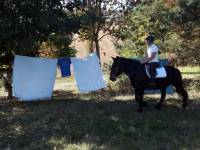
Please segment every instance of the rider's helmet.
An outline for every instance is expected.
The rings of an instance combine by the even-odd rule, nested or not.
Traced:
[[[145,40],[150,42],[151,43],[155,42],[154,41],[154,36],[153,35],[149,35]]]

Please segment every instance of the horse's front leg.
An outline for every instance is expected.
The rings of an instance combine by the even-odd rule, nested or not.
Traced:
[[[140,96],[139,98],[139,93],[138,91],[137,93],[135,89],[135,97],[136,102],[140,103],[139,102],[139,100]],[[141,98],[142,98],[142,103],[144,107],[148,107],[148,105],[146,101],[144,101],[143,96],[144,98],[143,94],[144,96],[144,91]]]
[[[159,110],[160,110],[163,102],[164,102],[166,95],[166,88],[162,89],[161,90],[161,97],[159,103],[155,105],[155,108]]]
[[[137,89],[136,87],[135,92],[135,98],[138,103],[138,107],[137,112],[143,112],[143,108],[144,104],[143,100],[144,90],[142,89]]]

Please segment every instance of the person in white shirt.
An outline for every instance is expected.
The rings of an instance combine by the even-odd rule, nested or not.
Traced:
[[[145,40],[145,41],[147,45],[147,52],[146,56],[142,61],[141,59],[141,64],[147,64],[145,63],[149,64],[149,69],[150,67],[149,71],[150,71],[151,78],[155,78],[156,74],[156,68],[159,67],[159,59],[158,55],[159,53],[159,49],[154,43],[154,37],[151,35],[149,35]]]

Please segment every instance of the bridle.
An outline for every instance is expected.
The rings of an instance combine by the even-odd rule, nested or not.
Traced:
[[[119,70],[120,62],[121,62],[119,58],[118,60],[120,61],[118,61],[116,66],[117,66],[115,69],[115,77],[118,70]]]

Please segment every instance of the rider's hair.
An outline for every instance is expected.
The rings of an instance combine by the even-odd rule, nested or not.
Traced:
[[[146,40],[152,43],[154,42],[154,36],[152,35],[148,35],[150,36],[146,36],[148,37],[144,40]]]

